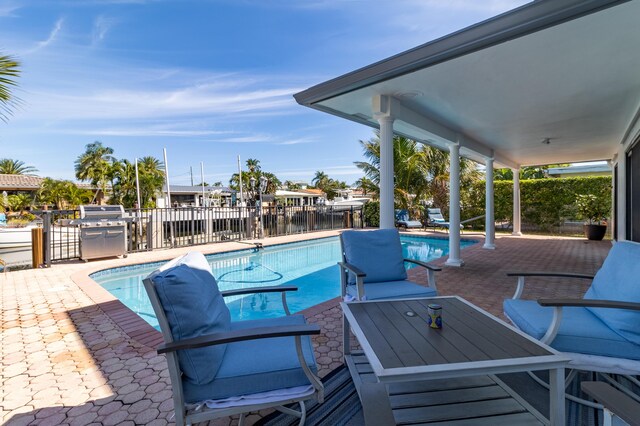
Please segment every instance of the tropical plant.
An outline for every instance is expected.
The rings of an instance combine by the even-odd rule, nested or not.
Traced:
[[[33,206],[33,198],[31,194],[25,193],[17,193],[19,194],[8,195],[8,201],[9,207],[13,212],[18,211],[22,215],[27,208]]]
[[[293,191],[301,189],[301,185],[297,183],[290,180],[286,180],[283,184],[283,187],[290,191]]]
[[[75,175],[77,179],[91,182],[91,184],[101,189],[102,193],[106,195],[107,181],[115,176],[116,171],[112,169],[115,159],[112,154],[114,152],[112,148],[103,146],[101,142],[97,141],[86,145],[86,149],[84,153],[79,156],[74,163],[75,167]]]
[[[8,121],[8,115],[11,115],[13,111],[13,107],[18,100],[12,95],[11,88],[17,86],[16,79],[20,74],[20,63],[10,56],[4,55],[0,55],[0,120],[4,121]]]
[[[448,208],[449,164],[449,154],[436,148],[418,143],[410,139],[399,136],[394,136],[394,196],[396,205],[401,208],[411,210],[415,214],[420,208],[420,203],[428,200],[434,205],[444,210]],[[379,135],[376,131],[376,136],[368,141],[360,141],[367,161],[354,163],[363,171],[368,181],[369,191],[378,193],[379,189],[380,145]],[[479,174],[474,162],[461,157],[460,164],[460,170],[461,188],[465,188],[478,179]]]
[[[576,201],[578,216],[578,218],[586,221],[590,225],[594,224],[601,225],[609,217],[611,210],[610,198],[602,197],[592,194],[578,194],[576,197]]]
[[[276,190],[282,185],[281,181],[272,173],[262,171],[258,160],[254,159],[247,159],[246,163],[248,171],[242,173],[242,182],[244,195],[247,200],[256,200],[259,192],[260,179],[263,175],[267,180],[267,185],[264,194],[275,194]],[[229,180],[230,189],[239,190],[239,177],[238,173],[234,173]],[[254,185],[252,188],[251,181],[252,177],[254,180]]]
[[[127,208],[133,208],[137,203],[137,192],[138,186],[140,191],[140,199],[141,207],[155,207],[155,201],[158,193],[161,191],[164,184],[164,167],[162,163],[154,157],[148,156],[138,160],[138,182],[136,184],[135,163],[128,160],[115,161],[112,163],[110,177],[112,184],[113,194],[109,202],[113,204],[121,204]]]
[[[6,158],[2,158],[4,159],[0,159],[0,174],[26,175],[30,175],[37,171],[35,167],[27,165],[22,161]]]
[[[74,183],[68,180],[56,180],[49,178],[45,178],[41,184],[37,194],[38,201],[43,204],[52,204],[58,209],[75,208],[79,205],[89,203],[93,197],[92,191],[80,188]]]
[[[357,180],[354,184],[356,188],[360,189],[364,195],[372,195],[377,198],[379,196],[378,191],[378,186],[372,181],[366,177],[362,177]]]
[[[531,179],[541,179],[548,178],[548,169],[558,167],[566,167],[570,164],[550,164],[552,165],[534,166],[526,166],[521,168],[519,175],[520,179],[524,180]],[[513,173],[512,169],[506,168],[500,169],[494,169],[494,180],[513,180]]]

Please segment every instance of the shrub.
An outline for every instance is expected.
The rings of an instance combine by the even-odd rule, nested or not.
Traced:
[[[380,209],[380,201],[369,201],[364,204],[364,216],[365,226],[372,227],[379,227],[380,221],[379,213]]]
[[[562,224],[566,220],[579,218],[576,202],[577,195],[593,195],[602,205],[611,206],[611,177],[606,176],[598,177],[581,177],[561,179],[557,178],[524,180],[520,181],[521,193],[522,224],[535,225],[547,231]],[[494,181],[494,189],[495,221],[511,221],[513,212],[513,181]],[[466,218],[484,214],[485,202],[485,181],[476,183],[470,190],[471,194],[463,198],[466,202],[462,207],[463,211],[461,217]]]

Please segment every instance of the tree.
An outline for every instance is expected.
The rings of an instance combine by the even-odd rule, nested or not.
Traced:
[[[570,164],[550,164],[552,165],[534,166],[525,166],[520,169],[519,177],[523,180],[528,179],[542,179],[548,177],[548,169],[558,167],[566,167]],[[501,169],[494,169],[494,180],[513,180],[513,173],[512,169],[506,168]]]
[[[401,208],[416,210],[420,209],[420,202],[429,201],[436,206],[445,210],[448,206],[449,162],[449,154],[436,148],[399,136],[394,136],[394,195],[395,203]],[[371,192],[379,193],[380,142],[378,132],[376,136],[368,141],[360,141],[364,151],[364,156],[369,161],[355,162],[356,166],[362,170],[372,186]],[[461,188],[466,187],[479,178],[479,174],[473,162],[462,157],[460,161],[461,177]]]
[[[260,164],[259,166],[260,161],[256,159],[252,159],[250,158],[246,160],[246,164],[248,169],[250,173],[258,172],[261,168]]]
[[[144,156],[138,163],[141,199],[142,207],[155,207],[155,205],[157,194],[161,192],[165,182],[164,169],[164,164],[156,158],[151,156]]]
[[[85,204],[91,201],[93,194],[90,190],[80,188],[74,183],[68,180],[56,180],[49,178],[45,178],[41,184],[37,194],[38,201],[43,204],[53,204],[57,209],[74,208],[81,204]]]
[[[246,163],[248,171],[242,173],[242,181],[244,196],[247,200],[256,200],[259,192],[260,177],[265,176],[267,179],[267,186],[264,193],[275,194],[275,192],[282,184],[280,180],[272,173],[262,171],[258,159],[248,159]],[[230,189],[239,190],[239,177],[238,173],[234,173],[229,180]],[[253,177],[255,184],[254,188],[251,187],[251,180]]]
[[[90,181],[93,185],[99,187],[102,191],[106,195],[107,180],[115,175],[112,165],[115,161],[112,148],[103,146],[101,142],[97,141],[86,145],[86,151],[77,158],[75,162],[75,175],[77,179],[85,181]]]
[[[8,119],[8,115],[12,115],[13,107],[18,100],[13,95],[11,91],[12,87],[15,87],[17,84],[15,79],[20,75],[20,63],[10,56],[4,55],[0,55],[0,119],[6,122]]]
[[[0,159],[0,174],[28,175],[32,174],[38,170],[35,167],[26,165],[24,162],[7,158],[3,158],[5,159]]]
[[[301,189],[301,185],[297,183],[290,180],[286,180],[283,185],[288,190],[293,191]]]
[[[128,160],[114,161],[111,168],[112,172],[112,181],[113,195],[110,202],[114,204],[121,204],[127,208],[133,208],[137,203],[137,189],[139,185],[141,208],[148,207],[155,207],[155,199],[158,193],[161,191],[164,184],[164,165],[154,157],[148,156],[138,160],[138,186],[136,182],[135,167],[135,163]]]
[[[321,188],[323,186],[328,182],[329,178],[327,174],[321,171],[316,171],[314,176],[311,181],[313,185],[317,188]]]
[[[17,193],[19,194],[9,195],[8,200],[9,206],[12,211],[19,211],[21,216],[25,210],[33,205],[33,199],[31,195],[27,193]]]
[[[378,186],[372,181],[366,177],[362,177],[355,182],[355,186],[363,192],[363,196],[364,195],[374,194],[377,199],[378,193]]]

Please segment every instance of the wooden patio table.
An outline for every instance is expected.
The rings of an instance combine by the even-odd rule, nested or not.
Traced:
[[[503,419],[523,419],[524,423],[564,425],[565,413],[564,393],[565,385],[564,369],[570,359],[460,297],[435,297],[427,298],[341,303],[343,313],[345,360],[359,392],[361,383],[368,381],[386,383],[390,392],[394,386],[400,395],[391,395],[391,405],[402,405],[403,389],[397,384],[410,382],[414,393],[412,402],[405,405],[419,404],[424,395],[436,396],[438,400],[450,399],[442,404],[445,411],[463,411],[460,418],[472,421],[475,410],[478,419],[489,416],[498,404],[509,415]],[[548,370],[550,381],[550,417],[549,421],[497,378],[495,374],[531,371]],[[427,323],[427,306],[431,303],[441,304],[443,328],[431,329]],[[486,393],[493,386],[492,396],[476,397],[477,401],[461,404],[456,408],[450,403],[459,399],[473,401],[471,382],[482,379],[491,383],[479,383],[477,388]],[[349,337],[350,329],[362,347],[362,352],[352,352]],[[527,412],[517,414],[511,413],[514,404]],[[415,394],[417,382],[425,384],[426,388]],[[425,410],[435,412],[433,400]],[[496,396],[496,392],[509,399],[508,403]],[[428,384],[438,384],[443,388],[434,388]],[[459,389],[454,389],[454,383],[460,383]]]

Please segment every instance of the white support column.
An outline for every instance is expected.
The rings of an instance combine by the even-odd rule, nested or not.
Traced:
[[[449,144],[450,160],[450,176],[449,189],[450,193],[449,220],[449,256],[446,265],[451,266],[463,266],[464,262],[460,258],[460,167],[459,144]]]
[[[485,212],[485,242],[482,248],[489,249],[495,249],[495,224],[494,201],[493,165],[494,159],[488,157],[485,164],[486,168],[486,189]]]
[[[520,193],[519,168],[517,169],[512,169],[513,173],[513,230],[512,235],[517,236],[522,236],[521,227],[521,216]]]
[[[394,169],[393,146],[393,126],[394,118],[389,115],[385,115],[376,117],[380,125],[380,222],[380,229],[393,229],[395,226],[394,211]]]

